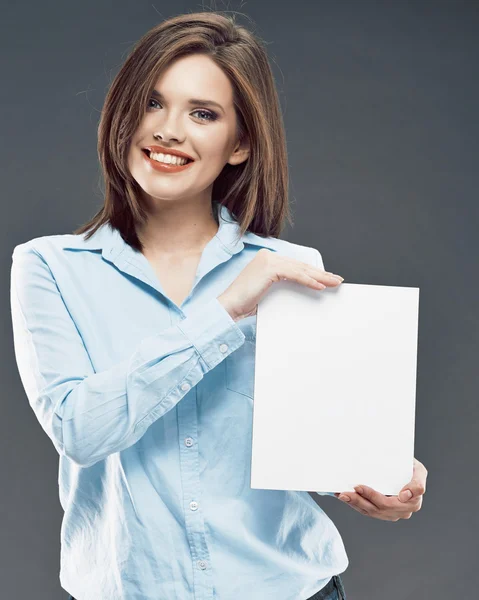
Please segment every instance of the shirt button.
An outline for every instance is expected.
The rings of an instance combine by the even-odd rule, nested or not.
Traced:
[[[184,391],[186,391],[190,389],[190,385],[186,382],[181,385],[181,389]]]
[[[189,504],[191,510],[193,511],[197,510],[198,506],[198,503],[194,501],[190,502],[190,506]]]
[[[221,344],[219,348],[222,353],[225,353],[228,349],[228,345],[226,344]]]
[[[184,442],[187,447],[191,447],[193,444],[193,439],[191,437],[187,437]]]
[[[208,565],[207,561],[203,560],[198,560],[197,563],[198,567],[203,570],[206,569]]]

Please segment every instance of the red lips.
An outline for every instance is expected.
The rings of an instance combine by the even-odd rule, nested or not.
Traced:
[[[148,150],[150,152],[168,154],[185,158],[191,161],[195,160],[189,155],[181,151],[156,145],[150,145],[152,146],[147,146],[141,149],[144,151]]]

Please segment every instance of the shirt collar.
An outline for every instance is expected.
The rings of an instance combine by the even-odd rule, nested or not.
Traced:
[[[117,229],[112,228],[110,224],[106,222],[86,241],[83,234],[66,234],[66,242],[61,246],[65,250],[101,250],[103,256],[111,260],[117,257],[126,250],[135,251],[123,239]],[[265,238],[248,231],[239,238],[240,227],[237,221],[226,206],[220,204],[219,217],[219,228],[216,237],[226,251],[232,255],[241,251],[245,244],[263,247],[275,251],[277,250],[277,238]]]

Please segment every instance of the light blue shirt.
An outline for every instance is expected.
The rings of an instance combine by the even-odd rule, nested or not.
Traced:
[[[11,301],[15,354],[22,383],[32,409],[59,454],[59,495],[64,514],[61,529],[60,585],[78,600],[305,600],[326,585],[331,577],[344,571],[349,563],[343,541],[333,522],[306,491],[250,489],[256,315],[235,322],[217,299],[262,248],[324,268],[319,250],[270,237],[265,238],[249,232],[239,238],[239,226],[225,206],[220,208],[220,229],[204,248],[191,292],[179,307],[167,296],[149,260],[124,241],[118,231],[106,224],[87,242],[82,235],[63,234],[38,237],[16,246],[12,254]]]

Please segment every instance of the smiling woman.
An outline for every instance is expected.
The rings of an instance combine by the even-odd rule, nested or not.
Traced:
[[[345,596],[339,575],[349,564],[339,531],[307,492],[250,488],[256,333],[255,305],[229,311],[219,299],[242,276],[243,284],[230,294],[229,300],[248,300],[243,290],[262,279],[252,305],[286,266],[288,276],[301,278],[306,284],[326,287],[311,276],[326,278],[319,250],[278,239],[289,213],[286,141],[277,92],[265,49],[259,39],[229,16],[206,12],[181,15],[162,22],[142,37],[116,76],[106,97],[98,130],[98,152],[106,184],[103,208],[73,234],[39,237],[14,247],[11,280],[12,317],[17,361],[29,402],[60,456],[59,485],[64,517],[61,530],[61,584],[75,599],[130,600],[184,599],[221,600],[305,599],[342,600]]]
[[[234,18],[213,11],[176,16],[163,22],[146,33],[134,47],[112,84],[106,97],[98,130],[98,152],[105,177],[105,200],[100,212],[74,232],[91,237],[104,223],[111,223],[131,247],[143,253],[152,237],[153,224],[156,249],[172,227],[158,235],[165,216],[165,209],[187,202],[202,209],[202,216],[211,204],[225,204],[239,221],[241,236],[248,230],[263,236],[278,236],[286,221],[292,224],[288,199],[288,166],[284,125],[272,71],[261,40],[236,22]],[[186,156],[192,161],[179,166],[173,156]],[[210,214],[204,227],[213,233],[215,223]],[[191,247],[204,245],[204,239],[193,240],[190,233]],[[184,243],[176,240],[174,245],[179,250]],[[157,152],[146,156],[147,147]],[[151,218],[160,213],[163,220]]]

